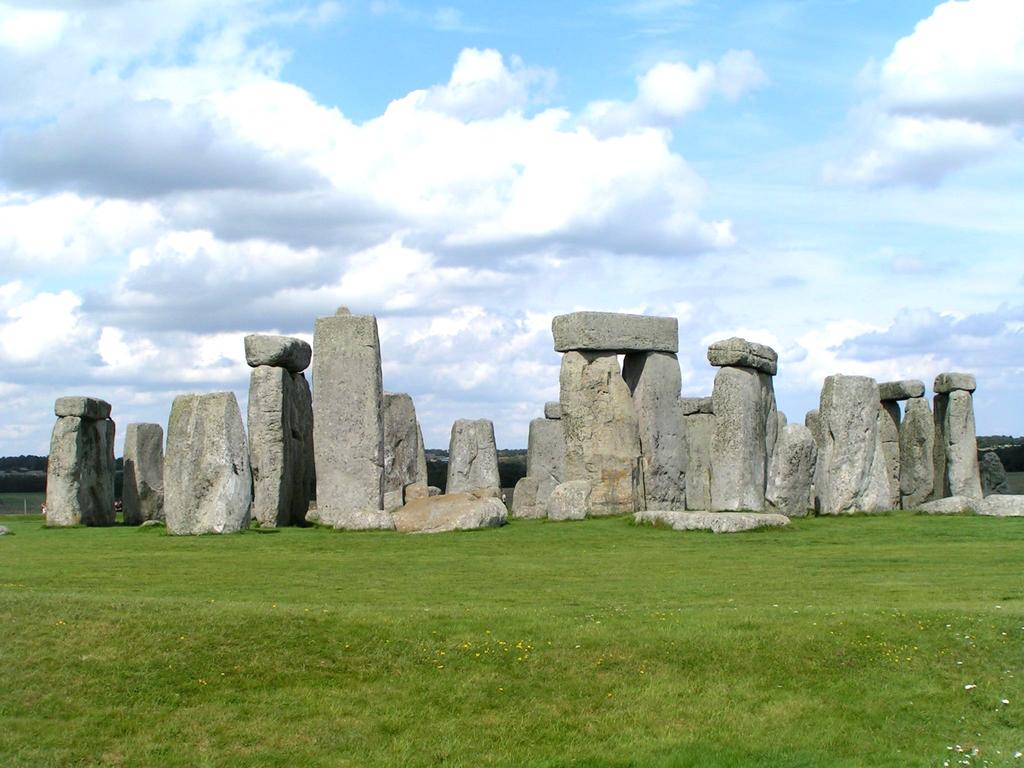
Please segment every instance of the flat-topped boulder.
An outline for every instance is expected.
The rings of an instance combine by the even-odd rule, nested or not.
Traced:
[[[879,396],[881,401],[900,401],[924,396],[925,386],[923,382],[919,380],[901,380],[885,382],[879,384]]]
[[[941,373],[934,379],[933,390],[935,394],[946,394],[958,390],[972,392],[976,390],[976,379],[974,375],[969,373],[955,372]]]
[[[507,508],[491,489],[482,490],[416,498],[392,514],[396,530],[403,533],[435,533],[459,530],[469,530],[498,527],[507,522]]]
[[[676,318],[603,312],[583,311],[554,317],[552,323],[555,350],[559,352],[576,351],[598,351],[635,352],[654,351],[674,353],[678,351],[678,322]]]
[[[986,516],[1009,517],[1024,517],[1024,495],[1006,495],[994,495],[975,502],[977,514]]]
[[[777,372],[778,356],[774,349],[766,345],[748,341],[737,336],[712,343],[708,348],[707,357],[710,364],[716,367],[734,366],[749,367],[774,376]]]
[[[681,413],[685,416],[697,414],[713,414],[713,397],[692,397],[690,398],[680,398]]]
[[[916,510],[929,514],[976,514],[980,500],[963,496],[955,495],[916,505]]]
[[[58,418],[67,417],[75,417],[93,420],[101,420],[109,418],[111,413],[111,404],[101,399],[85,396],[66,396],[55,399],[55,414]]]
[[[279,335],[259,334],[250,334],[243,339],[247,364],[251,367],[268,366],[284,368],[294,373],[302,372],[309,366],[312,354],[312,347],[301,339]]]
[[[544,408],[544,418],[552,420],[560,420],[562,415],[562,410],[560,402],[556,401],[549,402],[546,402]]]
[[[660,511],[653,510],[636,512],[634,522],[638,524],[664,525],[676,530],[684,531],[695,530],[705,530],[717,533],[735,533],[767,527],[781,527],[789,524],[789,518],[784,515],[771,513],[734,512],[678,511]]]

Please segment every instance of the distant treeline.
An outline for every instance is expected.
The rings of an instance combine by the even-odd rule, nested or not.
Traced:
[[[1024,445],[1024,437],[1019,437],[996,435],[994,436],[979,436],[977,440],[979,448],[986,448],[999,446]]]

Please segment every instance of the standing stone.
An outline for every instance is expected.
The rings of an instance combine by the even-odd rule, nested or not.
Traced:
[[[813,482],[817,457],[817,447],[811,431],[803,425],[787,425],[780,431],[771,460],[766,492],[766,503],[771,510],[790,517],[805,516],[814,509]]]
[[[114,498],[114,422],[109,419],[110,405],[104,401],[93,398],[70,397],[57,399],[54,410],[58,418],[53,429],[47,473],[46,500],[46,525],[54,528],[81,524],[92,526],[107,526],[115,523]]]
[[[515,493],[513,497],[515,508],[514,513],[518,516],[543,516],[548,498],[553,488],[565,479],[565,439],[561,421],[544,418],[531,421],[529,428],[527,460],[527,476],[536,480],[537,486],[532,503],[529,502],[532,485],[524,485],[524,493],[521,503],[515,501]]]
[[[253,515],[261,527],[276,527],[304,523],[312,491],[312,411],[308,386],[302,373],[293,373],[283,367],[260,366],[252,368],[247,411],[250,447],[250,460],[253,477]]]
[[[771,387],[771,376],[750,367],[722,367],[716,375],[712,397],[715,423],[711,444],[711,510],[763,510],[769,457],[768,442],[774,445],[778,424]]]
[[[165,460],[165,516],[168,533],[179,535],[235,532],[249,526],[252,497],[252,479],[246,435],[236,398],[233,392],[179,395],[173,401],[167,432],[167,448]]]
[[[638,421],[641,451],[641,470],[645,508],[656,510],[684,510],[687,461],[687,444],[680,397],[681,387],[681,374],[676,354],[659,352],[628,353],[624,359],[623,376],[631,392]]]
[[[922,397],[912,397],[907,402],[899,436],[900,456],[900,480],[901,508],[917,510],[931,498],[933,489],[933,455],[935,444],[935,434],[931,410],[926,399]]]
[[[384,463],[384,430],[382,414],[383,393],[380,348],[376,318],[368,315],[351,315],[342,307],[336,316],[318,318],[315,325],[314,344],[316,350],[313,379],[314,440],[318,515],[322,523],[339,528],[393,528],[391,517],[383,513]]]
[[[900,505],[900,452],[899,437],[901,417],[900,407],[898,401],[890,400],[882,400],[880,404],[879,419],[879,428],[890,491],[889,509],[897,509]]]
[[[999,456],[996,452],[992,450],[981,452],[980,467],[982,489],[985,496],[1010,494],[1007,474]]]
[[[542,504],[538,502],[540,483],[538,478],[527,475],[519,479],[514,487],[511,511],[514,517],[526,519],[544,517],[546,513],[547,498]],[[548,498],[554,485],[547,492]]]
[[[417,441],[416,476],[415,483],[426,485],[428,481],[427,464],[424,441],[421,426],[417,420]]]
[[[809,429],[815,442],[816,449],[819,459],[816,463],[815,474],[814,480],[812,484],[812,505],[816,515],[820,510],[820,497],[817,484],[820,464],[820,460],[823,450],[823,437],[821,431],[821,419],[818,409],[811,409],[805,415],[804,425]]]
[[[944,416],[942,430],[945,442],[945,495],[956,496],[978,499],[983,498],[977,452],[977,446],[972,393],[964,389],[957,389],[948,393],[944,409]]]
[[[500,487],[500,480],[493,424],[490,420],[484,419],[475,420],[461,419],[454,422],[451,432],[447,477],[445,493],[449,494]]]
[[[638,501],[640,443],[637,417],[629,390],[620,372],[617,356],[614,352],[586,352],[570,351],[563,355],[560,376],[560,398],[566,450],[565,481],[587,480],[591,483],[589,509],[594,516],[636,512]]]
[[[862,376],[833,375],[826,378],[820,397],[820,413],[823,449],[818,458],[819,470],[816,474],[816,489],[821,502],[820,514],[849,514],[857,512],[877,512],[889,509],[890,493],[887,471],[879,426],[879,390],[874,379]]]
[[[384,477],[385,509],[391,511],[401,506],[404,502],[404,486],[418,482],[418,464],[420,444],[415,408],[412,398],[408,394],[400,393],[384,393],[383,400],[384,441]]]
[[[592,513],[591,499],[592,491],[589,481],[583,480],[574,480],[562,483],[555,487],[549,497],[546,510],[548,519],[561,521],[570,520],[582,520]]]
[[[164,462],[162,425],[153,423],[130,423],[126,427],[123,460],[123,516],[126,525],[139,525],[147,520],[164,520],[164,495],[163,478]]]
[[[709,511],[711,507],[711,443],[715,427],[715,419],[710,407],[711,398],[701,398],[708,401],[709,405],[706,411],[697,411],[685,416],[685,428],[687,440],[688,458],[686,481],[686,510]]]

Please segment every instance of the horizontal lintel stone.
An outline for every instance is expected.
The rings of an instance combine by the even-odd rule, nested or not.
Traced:
[[[737,366],[753,368],[773,376],[777,373],[777,366],[778,356],[774,349],[768,346],[736,337],[714,342],[708,348],[707,357],[711,365],[717,367]]]
[[[974,375],[969,373],[955,372],[941,373],[934,379],[933,390],[936,394],[947,394],[956,390],[961,390],[972,392],[976,390],[976,379]]]
[[[55,402],[55,416],[60,417],[76,417],[94,420],[103,420],[109,418],[111,413],[111,404],[101,399],[83,396],[66,396],[58,398]]]
[[[879,384],[880,401],[894,401],[905,400],[917,397],[924,397],[925,387],[923,382],[919,380],[901,380],[897,381],[884,382]]]
[[[555,350],[559,352],[577,351],[614,351],[619,353],[653,351],[677,353],[678,349],[678,323],[677,318],[602,312],[583,311],[554,317],[552,323]]]

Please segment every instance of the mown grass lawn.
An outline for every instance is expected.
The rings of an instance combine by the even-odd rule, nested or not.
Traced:
[[[17,535],[0,538],[0,766],[877,766],[1024,765],[1024,663],[1024,519],[893,516],[797,520],[787,529],[726,536],[635,527],[622,518],[569,523],[516,522],[500,530],[430,536],[298,530],[178,539],[153,528],[43,530],[39,518],[0,518]]]

